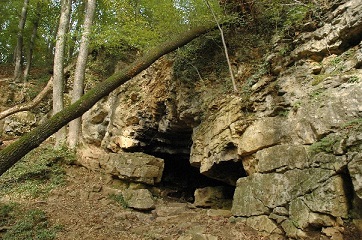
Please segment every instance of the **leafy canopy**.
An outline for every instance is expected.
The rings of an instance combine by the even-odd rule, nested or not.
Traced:
[[[125,46],[135,48],[141,50],[151,47],[167,39],[172,35],[179,33],[194,26],[202,24],[207,24],[213,21],[212,17],[203,0],[121,0],[117,1],[113,0],[100,0],[99,5],[93,40],[94,47],[104,47],[107,49],[117,48]],[[219,13],[222,13],[217,0],[212,0],[211,2],[214,9]]]
[[[205,4],[204,0],[97,0],[97,9],[92,36],[92,48],[118,49],[131,47],[140,50],[144,50],[157,44],[173,35],[177,34],[195,25],[206,24],[213,21],[211,16]],[[29,47],[31,34],[37,17],[40,16],[34,54],[34,65],[52,64],[51,63],[60,10],[60,0],[29,0],[28,14],[24,31],[24,57],[26,62],[25,54]],[[19,19],[23,5],[24,0],[0,0],[0,13],[2,17],[0,19],[0,63],[11,63],[13,60],[13,53],[16,46],[16,41]],[[79,41],[81,34],[86,0],[73,1],[70,28],[67,45],[67,61],[75,56],[79,45]],[[209,0],[215,11],[221,14],[221,10],[217,0]]]

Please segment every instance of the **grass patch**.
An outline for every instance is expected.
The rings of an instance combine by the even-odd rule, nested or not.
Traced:
[[[30,239],[48,240],[55,239],[57,232],[61,230],[61,226],[50,226],[45,213],[39,209],[33,209],[25,211],[18,205],[14,204],[0,204],[0,227],[4,232],[2,235],[0,232],[0,238],[4,240],[32,240]]]
[[[109,197],[111,199],[121,206],[125,209],[128,208],[128,205],[124,198],[122,194],[110,194]]]
[[[314,75],[313,78],[314,80],[312,82],[312,86],[315,86],[322,82],[328,77],[330,76],[328,75],[320,74],[322,75]]]
[[[317,89],[313,91],[309,94],[309,97],[314,100],[320,100],[324,95],[324,90],[322,89]]]
[[[46,197],[49,192],[57,186],[65,184],[65,175],[64,164],[74,163],[75,159],[75,153],[64,147],[60,149],[56,149],[51,145],[42,145],[29,153],[14,166],[1,176],[0,181],[0,196],[9,196],[12,201],[17,201],[18,199],[41,198]],[[39,209],[29,209],[29,207],[23,206],[19,203],[4,203],[0,202],[0,239],[9,240],[28,240],[37,239],[46,240],[55,239],[57,232],[62,229],[58,226],[51,226],[47,219],[45,212]]]
[[[342,127],[344,129],[361,130],[362,130],[362,118],[356,118],[356,119],[349,121],[343,124]]]
[[[35,149],[25,156],[23,159],[1,176],[0,181],[0,194],[4,195],[7,194],[11,194],[15,196],[29,197],[38,198],[36,197],[46,196],[47,193],[54,188],[65,183],[65,172],[63,166],[64,163],[71,163],[75,161],[75,153],[64,147],[58,150],[55,150],[52,145],[45,145]]]
[[[338,138],[332,136],[328,136],[321,139],[317,142],[313,143],[310,148],[310,151],[314,154],[316,154],[322,152],[329,153],[333,153],[333,148],[334,144],[338,142]]]
[[[347,82],[350,83],[359,83],[360,81],[359,77],[355,75],[354,75],[350,77]]]

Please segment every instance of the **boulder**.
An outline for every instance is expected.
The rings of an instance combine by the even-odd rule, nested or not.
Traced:
[[[283,118],[276,117],[264,118],[254,122],[251,126],[247,128],[241,137],[238,143],[238,155],[245,155],[256,152],[259,150],[282,143],[282,141],[286,139],[286,134],[288,131],[289,126],[285,124],[285,120]]]
[[[148,211],[154,209],[155,209],[155,201],[150,191],[146,189],[136,189],[138,190],[127,189],[122,192],[124,200],[128,208],[129,207],[137,210],[144,211]]]
[[[316,169],[311,168],[302,170],[297,169],[285,172],[286,173],[276,173],[264,174],[256,173],[248,177],[239,179],[236,187],[232,209],[233,214],[237,216],[241,216],[245,217],[270,213],[270,209],[277,207],[285,206],[289,202],[296,197],[313,191],[317,188],[334,174],[332,170]]]
[[[101,146],[101,143],[106,134],[107,128],[109,121],[110,116],[109,115],[111,112],[112,102],[114,99],[114,92],[109,97],[101,100],[83,115],[82,120],[82,138],[85,143],[97,146]]]
[[[24,112],[19,112],[5,118],[3,128],[3,134],[10,136],[20,136],[32,130],[37,124],[37,119],[36,115],[29,111],[22,111]]]
[[[144,153],[125,153],[127,152],[111,153],[107,152],[93,145],[86,145],[78,150],[78,162],[82,165],[93,170],[99,170],[103,169],[106,173],[110,174],[124,181],[142,183],[152,185],[161,181],[164,167],[164,160]]]
[[[273,172],[280,172],[288,170],[297,169],[302,169],[307,167],[309,163],[309,158],[306,147],[299,145],[279,145],[271,147],[259,151],[254,155],[258,163],[258,170],[260,173]]]
[[[108,173],[118,177],[123,180],[134,182],[138,182],[152,185],[161,181],[163,171],[164,167],[164,163],[163,159],[157,158],[153,156],[142,153],[111,153],[107,154],[107,158],[104,158],[100,163],[101,167]]]
[[[267,235],[269,236],[275,234],[282,235],[283,233],[281,229],[270,219],[266,216],[264,215],[260,215],[262,216],[255,216],[247,218],[245,222],[247,226],[249,226],[259,232],[263,232]]]

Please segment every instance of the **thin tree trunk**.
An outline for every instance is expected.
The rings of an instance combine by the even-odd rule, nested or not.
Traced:
[[[21,79],[22,70],[22,66],[23,40],[23,35],[27,14],[27,10],[29,2],[29,0],[24,0],[24,4],[23,5],[20,19],[18,27],[17,44],[15,52],[15,62],[14,77],[14,81],[19,82]]]
[[[199,27],[180,35],[175,39],[169,41],[162,44],[156,48],[150,51],[143,57],[139,59],[121,71],[116,73],[104,81],[100,83],[82,96],[79,100],[55,115],[53,117],[22,137],[15,142],[8,146],[0,152],[0,176],[12,166],[24,156],[33,149],[39,146],[46,139],[72,120],[81,116],[102,98],[108,95],[114,90],[147,68],[158,59],[162,56],[173,51],[182,46],[183,46],[202,34],[203,34],[215,28],[205,27]]]
[[[59,23],[55,26],[57,27],[53,30],[52,31],[53,38],[51,38],[47,44],[48,49],[46,50],[48,50],[47,55],[48,53],[48,59],[54,59],[54,51],[56,39],[57,31],[58,33]]]
[[[215,14],[213,10],[208,1],[209,0],[204,0],[207,6],[212,14],[215,21],[220,32],[224,49],[224,51],[228,66],[230,75],[232,82],[234,92],[237,92],[237,89],[235,80],[231,64],[229,57],[227,46],[225,40],[223,31]]]
[[[37,4],[36,17],[34,20],[33,25],[33,29],[30,41],[28,53],[27,58],[27,63],[26,67],[24,71],[24,81],[28,81],[27,80],[30,70],[32,62],[34,45],[35,45],[35,40],[37,36],[37,32],[39,24],[40,19],[41,17],[40,13],[41,9],[41,2],[38,2]]]
[[[91,31],[96,5],[96,0],[88,0],[86,10],[84,23],[82,36],[80,44],[80,48],[77,61],[74,79],[72,95],[72,103],[76,102],[83,94],[84,90],[84,84],[85,72],[87,60],[89,44],[89,38]],[[68,143],[70,148],[75,148],[79,140],[79,136],[81,133],[81,118],[78,118],[70,122],[69,126]]]
[[[63,110],[64,106],[63,98],[64,84],[64,73],[63,75],[64,65],[65,41],[70,19],[71,4],[71,0],[62,0],[61,12],[58,30],[56,42],[54,58],[53,79],[53,115]],[[56,142],[56,146],[59,146],[65,142],[66,136],[66,128],[61,128],[55,135]]]

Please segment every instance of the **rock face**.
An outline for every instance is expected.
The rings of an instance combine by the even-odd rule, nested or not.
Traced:
[[[358,36],[362,34],[362,20],[360,17],[360,12],[362,11],[362,7],[359,0],[350,0],[352,1],[347,1],[339,6],[333,11],[330,12],[327,16],[326,23],[321,27],[314,31],[304,34],[295,41],[299,46],[292,52],[292,56],[297,59],[305,58],[309,58],[317,60],[321,60],[325,56],[332,53],[341,53],[345,48],[349,46],[351,41],[355,42],[357,44],[360,40]]]
[[[189,118],[193,118],[192,111],[198,110],[182,109],[185,104],[186,99],[176,102],[176,100],[183,89],[175,89],[172,77],[172,61],[164,58],[139,75],[123,86],[116,92],[107,99],[100,102],[89,111],[84,117],[84,125],[85,141],[92,144],[99,145],[111,151],[116,153],[120,151],[140,151],[164,154],[184,154],[188,156],[190,150],[192,127]]]
[[[37,123],[37,119],[36,115],[29,111],[23,111],[25,112],[20,112],[10,116],[4,119],[3,129],[3,133],[4,135],[13,136],[20,136],[30,131]]]
[[[239,98],[235,97],[229,99],[227,104],[221,103],[217,113],[212,115],[194,130],[192,151],[190,162],[194,165],[200,167],[200,171],[211,177],[233,184],[233,180],[237,178],[232,210],[233,215],[246,219],[246,223],[256,229],[272,234],[281,234],[291,238],[301,238],[310,239],[321,233],[329,237],[336,238],[343,233],[343,220],[349,217],[349,213],[353,212],[360,217],[361,150],[362,84],[362,73],[358,59],[362,48],[361,37],[362,24],[360,15],[362,6],[361,1],[348,1],[331,12],[334,20],[313,32],[303,34],[296,40],[300,45],[292,52],[296,66],[286,68],[274,81],[270,80],[269,84],[256,83],[252,88],[254,92],[252,96],[254,112],[254,117],[240,111],[244,108]],[[230,166],[223,178],[219,172],[221,164]],[[355,42],[355,46],[348,49],[346,42]],[[267,86],[274,84],[273,91]],[[340,55],[330,55],[333,51]]]
[[[357,219],[362,218],[362,134],[362,2],[357,0],[346,1],[327,1],[330,7],[329,12],[323,16],[324,24],[310,23],[294,40],[291,54],[281,60],[275,52],[266,58],[273,76],[260,77],[251,88],[247,99],[237,95],[213,96],[213,88],[208,92],[196,84],[192,86],[175,80],[172,73],[172,61],[165,57],[90,110],[84,118],[84,141],[91,146],[82,154],[83,164],[93,168],[102,169],[119,178],[153,185],[160,182],[164,166],[162,160],[146,155],[125,152],[141,152],[160,157],[172,157],[172,161],[182,161],[187,160],[205,176],[235,187],[231,212],[237,219],[275,239],[291,238],[302,239],[317,239],[321,236],[340,240],[344,230],[344,221],[351,216]],[[196,206],[211,207],[213,199],[220,197],[220,192],[204,188],[195,192]]]

